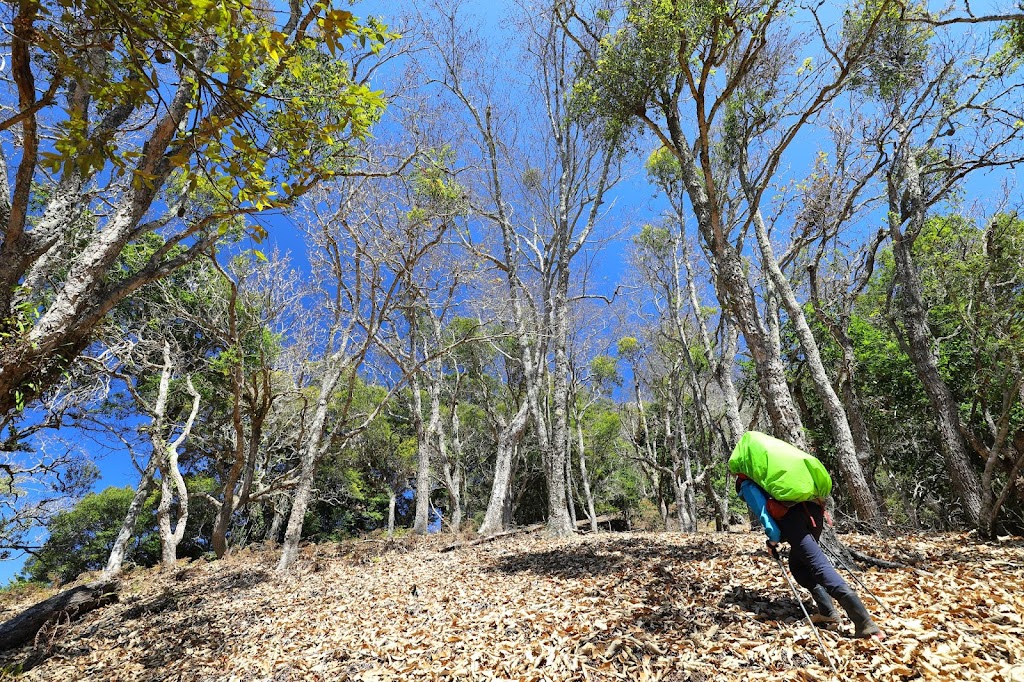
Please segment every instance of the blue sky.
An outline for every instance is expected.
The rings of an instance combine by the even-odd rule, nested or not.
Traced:
[[[603,293],[609,293],[622,278],[625,271],[625,253],[631,233],[645,222],[655,220],[666,207],[665,201],[654,197],[655,193],[641,171],[641,157],[630,161],[631,169],[626,178],[613,192],[614,201],[623,209],[614,217],[624,230],[618,240],[609,243],[595,260],[596,281],[592,280],[593,288]],[[96,491],[111,486],[137,485],[138,475],[125,452],[116,448],[113,442],[90,443],[81,439],[82,446],[100,467],[101,477],[95,487]],[[259,219],[268,229],[270,236],[261,249],[267,250],[277,247],[292,254],[294,264],[300,267],[308,267],[300,235],[293,219],[286,215],[264,215]],[[501,40],[505,39],[501,21],[508,11],[516,11],[516,3],[477,0],[466,3],[467,13],[478,18],[483,33]],[[811,141],[805,141],[793,147],[787,158],[789,173],[795,177],[805,174],[819,148]],[[373,14],[383,16],[390,24],[389,14],[404,7],[402,3],[375,0],[356,4],[354,10],[357,15]],[[986,188],[998,183],[1000,174],[976,177],[967,188],[970,195],[983,194]],[[0,563],[0,583],[5,582],[21,568],[24,558],[15,559]],[[975,11],[985,11],[983,2]],[[647,146],[653,149],[653,143],[646,141]],[[383,88],[387,89],[386,73]]]

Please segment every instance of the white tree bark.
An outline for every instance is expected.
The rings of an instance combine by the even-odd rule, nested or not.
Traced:
[[[449,457],[449,451],[445,434],[442,428],[439,432],[439,453],[444,465],[444,471],[451,515],[450,524],[453,532],[458,532],[462,526],[464,514],[463,500],[464,482],[463,458],[464,454],[461,439],[460,426],[457,401],[453,400],[451,407],[450,423],[453,459]]]
[[[428,531],[430,506],[430,497],[432,484],[431,475],[431,456],[434,445],[432,441],[434,433],[432,415],[425,423],[423,416],[421,375],[419,371],[414,371],[410,380],[412,420],[417,437],[417,469],[413,533],[424,536]]]
[[[292,496],[291,506],[281,554],[277,567],[279,571],[288,569],[297,559],[299,546],[305,514],[311,500],[314,476],[320,456],[321,447],[330,401],[345,368],[345,361],[342,351],[337,351],[327,359],[328,367],[320,386],[315,411],[308,429],[309,437],[302,452],[298,481]]]
[[[818,346],[799,302],[788,279],[783,273],[775,256],[760,209],[756,204],[756,194],[749,182],[745,159],[741,159],[739,170],[739,177],[750,206],[756,237],[760,250],[763,266],[794,328],[806,358],[809,371],[818,394],[823,404],[832,429],[840,475],[857,513],[862,520],[872,523],[878,519],[880,510],[861,466],[845,409],[825,369]]]
[[[581,480],[589,523],[592,532],[597,533],[599,529],[597,524],[594,498],[590,482],[590,477],[587,469],[584,433],[582,421],[582,415],[577,415],[577,443]]]
[[[397,494],[392,489],[389,493],[388,519],[387,526],[387,538],[392,538],[394,534],[396,515]]]
[[[499,430],[496,454],[495,471],[488,503],[484,518],[478,531],[479,535],[488,536],[507,530],[509,521],[507,512],[510,508],[511,498],[511,472],[516,446],[524,434],[529,418],[529,405],[524,401],[508,424],[502,423]]]
[[[162,564],[166,567],[173,567],[177,559],[177,548],[184,536],[189,515],[189,495],[179,467],[178,458],[178,450],[183,445],[191,430],[199,410],[201,397],[192,384],[191,377],[186,377],[186,385],[189,393],[192,397],[192,408],[186,423],[176,439],[168,443],[161,435],[153,435],[154,450],[159,446],[163,447],[159,468],[161,476],[161,498],[157,512],[162,551]],[[165,344],[165,367],[170,367],[170,356],[169,345]],[[171,506],[176,497],[177,512],[173,521],[171,519]],[[166,391],[162,377],[161,391]]]
[[[112,578],[120,574],[129,543],[135,531],[136,526],[154,477],[159,459],[156,452],[153,452],[140,480],[114,543],[103,574],[105,579]]]
[[[151,406],[131,383],[131,378],[115,373],[126,385],[141,410],[150,416],[151,422],[148,428],[151,453],[114,543],[103,574],[112,578],[121,572],[127,549],[155,474],[159,471],[161,478],[161,498],[158,508],[158,517],[162,550],[162,560],[165,565],[173,565],[176,559],[176,549],[184,535],[188,514],[188,492],[178,465],[178,451],[189,437],[199,411],[201,397],[192,384],[191,377],[186,377],[186,388],[192,399],[191,410],[175,439],[169,440],[173,426],[167,422],[167,407],[174,364],[169,341],[162,343],[163,360],[155,402]],[[174,521],[169,517],[175,496],[178,500],[178,512]]]

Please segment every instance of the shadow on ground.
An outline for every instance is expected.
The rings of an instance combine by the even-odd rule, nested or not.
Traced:
[[[718,604],[718,608],[725,608],[729,605],[733,605],[761,620],[804,620],[805,616],[800,603],[791,595],[782,597],[757,589],[751,589],[741,586],[735,586],[724,594]],[[813,606],[809,600],[802,603],[809,613],[816,613]]]
[[[596,546],[591,544],[570,546],[546,551],[521,553],[499,558],[493,563],[492,571],[507,574],[531,573],[538,575],[568,579],[607,574],[619,570],[623,561],[673,561],[685,563],[702,561],[734,553],[717,543],[709,541],[696,542],[683,546],[630,537],[609,539]]]
[[[184,568],[155,596],[143,599],[122,596],[119,604],[112,605],[91,614],[80,623],[61,623],[47,631],[33,643],[5,653],[0,660],[0,668],[27,671],[42,664],[51,657],[58,656],[67,660],[83,659],[82,671],[93,649],[81,644],[82,637],[71,636],[74,628],[85,628],[86,636],[99,637],[117,647],[125,625],[131,621],[153,622],[154,626],[140,629],[144,636],[135,644],[146,652],[138,662],[154,671],[152,675],[138,677],[139,682],[165,679],[167,666],[186,660],[193,648],[216,647],[222,645],[227,636],[218,629],[225,624],[215,622],[204,610],[205,602],[230,600],[270,579],[272,575],[266,570],[238,569],[211,575],[198,586],[190,579],[194,577],[194,568]]]

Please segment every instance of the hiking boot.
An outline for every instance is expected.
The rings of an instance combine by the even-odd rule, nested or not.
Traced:
[[[838,622],[837,612],[833,600],[822,585],[817,585],[810,591],[819,612],[810,616],[812,623],[829,626]]]
[[[815,613],[810,616],[811,623],[828,628],[838,623],[838,616],[834,615],[826,616],[819,613]]]
[[[837,595],[837,599],[855,626],[854,638],[863,638],[884,639],[885,635],[871,617],[863,603],[857,595],[850,588]]]

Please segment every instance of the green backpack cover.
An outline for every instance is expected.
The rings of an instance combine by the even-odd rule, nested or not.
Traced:
[[[775,499],[782,502],[799,502],[825,498],[830,494],[832,487],[831,477],[818,459],[794,446],[761,432],[748,431],[741,438],[729,460],[729,468],[732,473],[741,473],[751,479]]]

